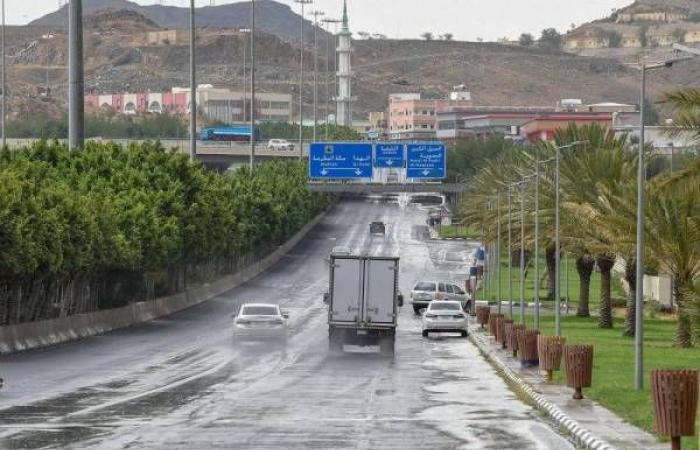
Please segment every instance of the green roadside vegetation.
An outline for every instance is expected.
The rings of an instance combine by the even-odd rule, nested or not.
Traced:
[[[0,326],[118,307],[183,291],[189,286],[241,270],[273,250],[331,204],[332,196],[310,192],[306,186],[307,175],[304,163],[297,161],[277,161],[260,164],[253,173],[246,167],[225,175],[208,170],[182,153],[165,150],[159,143],[132,144],[126,148],[112,143],[89,142],[79,151],[70,151],[63,145],[41,141],[24,150],[0,150],[0,317]]]
[[[596,321],[589,318],[569,316],[562,317],[561,334],[567,338],[567,344],[585,344],[594,346],[594,359],[592,387],[584,389],[584,395],[596,401],[633,424],[653,433],[653,409],[650,393],[650,371],[654,369],[669,369],[700,368],[700,348],[683,349],[673,345],[676,329],[675,319],[669,316],[658,318],[647,317],[644,322],[644,359],[645,383],[644,390],[638,392],[634,386],[634,362],[635,358],[634,337],[622,337],[623,320],[616,318],[612,329],[600,329]],[[540,319],[540,329],[543,335],[554,335],[554,316],[544,314]],[[698,437],[683,438],[683,449],[698,450]],[[554,374],[554,383],[566,384],[566,377],[563,369]],[[528,327],[534,327],[534,316],[527,316],[526,321]]]
[[[574,311],[578,306],[580,299],[580,280],[573,258],[569,257],[566,259],[562,257],[561,268],[561,295],[562,301],[569,300],[570,309]],[[589,297],[589,307],[592,314],[596,314],[600,302],[601,292],[601,275],[598,271],[594,271],[591,276]],[[498,299],[498,279],[492,271],[493,277],[488,282],[483,281],[477,298],[493,301]],[[540,257],[539,267],[540,273],[539,294],[541,302],[552,302],[548,298],[548,281],[545,257]],[[535,278],[534,261],[531,261],[525,279],[525,298],[528,303],[534,301],[535,295]],[[509,292],[508,263],[507,259],[502,259],[500,269],[501,301],[507,301]],[[612,289],[612,298],[614,306],[624,306],[626,295],[621,282],[617,276],[613,276]],[[514,300],[519,300],[520,292],[520,271],[518,265],[513,264],[512,271],[512,287]]]
[[[479,232],[474,228],[462,225],[456,224],[458,225],[447,225],[437,226],[436,228],[441,238],[471,238],[475,239],[479,237]]]

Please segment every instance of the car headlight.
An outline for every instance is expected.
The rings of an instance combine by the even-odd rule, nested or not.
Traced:
[[[235,321],[236,326],[237,325],[245,325],[250,324],[250,321],[243,319],[239,319]]]

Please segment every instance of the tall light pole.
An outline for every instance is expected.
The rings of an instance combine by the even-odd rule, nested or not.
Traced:
[[[508,279],[509,295],[509,316],[512,320],[513,314],[513,304],[512,269],[512,201],[512,196],[511,191],[512,187],[510,184],[508,187],[508,273],[509,281]]]
[[[84,83],[83,60],[83,37],[82,14],[82,0],[70,0],[69,7],[69,149],[76,150],[83,147],[84,143]],[[2,100],[3,104],[2,119],[4,125],[5,117],[4,105],[6,93],[4,82]],[[3,73],[6,66],[3,61]],[[5,28],[3,23],[3,34]]]
[[[561,282],[560,278],[561,248],[560,225],[560,158],[561,150],[571,148],[587,142],[588,141],[576,141],[567,145],[561,146],[555,146],[555,236],[555,324],[555,332],[557,336],[561,336],[561,317],[560,304],[561,300],[560,296]]]
[[[316,142],[317,138],[317,126],[318,120],[317,116],[318,110],[318,79],[317,75],[318,71],[318,59],[317,40],[318,18],[326,13],[316,10],[311,13],[314,18],[314,29],[313,36],[314,42],[313,46],[314,52],[314,71],[313,78],[314,82],[313,93],[313,116],[314,120],[313,129],[313,141]]]
[[[314,1],[312,0],[294,0],[295,3],[299,3],[301,5],[300,26],[300,68],[299,91],[299,159],[303,159],[303,102],[304,68],[304,27],[305,5],[310,4]]]
[[[247,46],[246,41],[244,36],[243,41],[243,74],[242,79],[243,83],[243,92],[242,115],[242,122],[245,123],[247,122],[246,106],[247,104],[247,85],[248,81],[247,74]],[[249,33],[251,29],[242,29],[240,33]]]
[[[500,315],[501,311],[501,279],[500,272],[501,240],[501,234],[500,201],[501,195],[498,191],[496,203],[497,213],[497,233],[496,256],[496,274],[498,282],[497,291],[497,310]]]
[[[190,160],[194,161],[196,157],[196,153],[197,137],[196,133],[197,119],[197,101],[196,97],[197,93],[196,84],[196,77],[195,54],[196,49],[195,10],[194,0],[190,0],[190,37],[190,63],[190,120]],[[70,0],[72,4],[74,0]]]
[[[2,30],[0,40],[1,40],[2,64],[2,71],[1,75],[2,89],[1,112],[2,116],[1,120],[2,148],[6,148],[6,62],[5,39],[5,0],[2,0]]]
[[[250,168],[251,172],[254,171],[255,165],[255,126],[256,122],[255,99],[255,17],[255,0],[251,0],[250,20],[251,24],[250,31],[250,36],[251,70],[251,74],[250,78],[251,86],[250,121]]]
[[[540,302],[539,293],[539,218],[540,196],[540,170],[539,151],[537,151],[535,161],[535,213],[534,246],[534,261],[535,281],[534,285],[535,309],[534,325],[535,329],[539,329]]]

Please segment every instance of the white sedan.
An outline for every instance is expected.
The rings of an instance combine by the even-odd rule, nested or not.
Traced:
[[[287,333],[287,323],[288,315],[282,312],[278,305],[274,304],[252,303],[248,303],[242,305],[233,322],[233,330],[234,336],[243,337],[277,338],[286,339]]]
[[[462,337],[468,336],[468,319],[462,308],[460,301],[446,301],[436,300],[430,302],[423,315],[422,322],[422,336],[427,338],[430,332],[456,332],[461,333]]]

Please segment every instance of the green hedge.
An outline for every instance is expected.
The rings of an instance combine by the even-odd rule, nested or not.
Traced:
[[[116,306],[182,290],[187,283],[239,269],[243,256],[267,251],[290,236],[329,204],[330,198],[307,191],[305,169],[299,161],[263,163],[252,175],[245,167],[230,175],[220,175],[190,162],[185,155],[164,150],[158,143],[146,143],[125,148],[112,144],[88,143],[83,151],[70,152],[63,145],[40,142],[29,149],[0,152],[0,316],[0,325]]]

